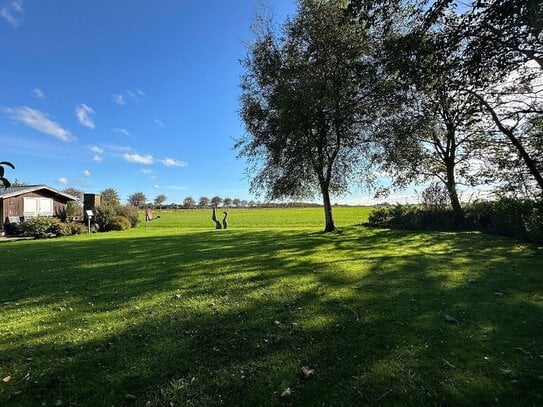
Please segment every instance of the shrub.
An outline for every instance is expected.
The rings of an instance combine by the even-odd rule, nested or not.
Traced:
[[[86,233],[87,232],[87,228],[84,224],[76,222],[68,222],[66,223],[61,223],[59,224],[58,233],[59,236],[66,236]]]
[[[123,230],[130,229],[131,225],[130,221],[125,217],[123,216],[114,216],[111,220],[110,226],[111,230],[116,230],[118,231]]]
[[[107,231],[111,230],[111,222],[113,217],[117,216],[117,207],[114,205],[103,205],[95,207],[95,215],[94,222],[97,224],[100,231]]]
[[[369,226],[400,229],[423,230],[480,230],[484,232],[512,237],[520,240],[543,244],[543,202],[523,199],[502,198],[496,201],[486,201],[472,203],[464,206],[465,218],[461,224],[456,221],[453,211],[449,208],[441,208],[410,205],[397,205],[393,207],[382,207],[374,209],[370,215],[368,221]]]
[[[44,238],[50,235],[58,236],[59,232],[60,226],[61,223],[59,219],[55,218],[38,217],[22,222],[19,226],[19,232],[24,236],[39,238]]]
[[[137,225],[138,221],[138,211],[137,207],[130,205],[122,205],[124,206],[119,206],[117,210],[117,215],[122,216],[126,218],[130,221],[131,227],[135,227]]]

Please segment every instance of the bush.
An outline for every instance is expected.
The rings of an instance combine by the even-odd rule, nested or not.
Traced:
[[[492,202],[477,202],[466,206],[466,221],[475,228],[490,233],[513,237],[520,240],[528,241],[538,243],[543,243],[543,201],[536,201],[525,199],[502,198]]]
[[[543,202],[524,199],[502,198],[496,201],[483,201],[470,204],[464,206],[465,218],[462,223],[457,223],[452,209],[448,208],[439,209],[435,207],[431,208],[412,205],[398,205],[391,207],[382,207],[374,209],[370,215],[368,221],[369,226],[399,229],[422,230],[478,230],[489,233],[512,237],[520,240],[537,243],[543,243]]]
[[[102,205],[95,208],[95,215],[94,222],[97,224],[100,231],[108,231],[112,230],[111,227],[111,222],[113,217],[117,216],[117,207],[113,205]]]
[[[21,223],[18,228],[20,233],[24,236],[39,238],[43,238],[47,237],[51,235],[57,236],[59,233],[61,223],[59,219],[55,218],[37,217]]]
[[[115,230],[117,231],[130,229],[131,228],[131,224],[129,220],[126,217],[122,216],[114,216],[112,219],[110,224],[111,230]]]
[[[123,216],[129,220],[131,227],[135,227],[137,225],[138,221],[138,211],[137,207],[130,205],[122,205],[124,206],[119,206],[117,210],[117,215],[122,216]]]
[[[61,223],[59,224],[58,233],[59,236],[66,236],[86,233],[88,231],[86,226],[84,224],[76,222],[68,222],[66,223]]]

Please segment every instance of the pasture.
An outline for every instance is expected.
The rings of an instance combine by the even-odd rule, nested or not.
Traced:
[[[229,210],[229,230],[214,230],[209,211],[154,212],[162,218],[128,231],[43,240],[0,243],[0,405],[27,406],[41,405],[90,406],[134,405],[149,406],[232,405],[543,405],[543,249],[476,232],[430,233],[368,229],[355,225],[366,220],[369,208],[333,208],[339,233],[323,234],[322,208],[307,209]],[[314,369],[314,375],[306,379],[300,372],[302,365]],[[289,387],[291,396],[280,396]]]

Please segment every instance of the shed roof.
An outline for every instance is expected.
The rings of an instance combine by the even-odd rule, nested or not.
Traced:
[[[61,196],[74,201],[78,200],[78,198],[66,193],[57,190],[46,185],[28,185],[26,186],[16,186],[4,188],[0,188],[0,199],[8,198],[17,196],[22,194],[36,191],[41,190],[46,190],[56,195]]]

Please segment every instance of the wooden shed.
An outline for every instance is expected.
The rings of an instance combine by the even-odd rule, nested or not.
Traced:
[[[77,198],[69,194],[54,189],[45,185],[35,185],[31,186],[22,186],[3,188],[0,187],[0,231],[3,230],[4,224],[9,222],[10,217],[18,217],[19,221],[35,217],[41,216],[65,218],[66,214],[66,207],[68,202],[77,200]]]

